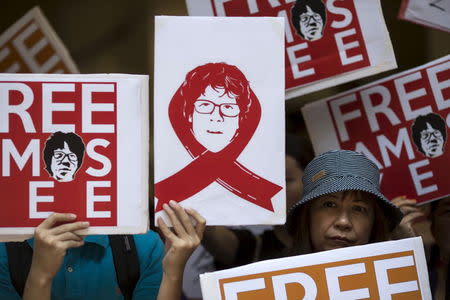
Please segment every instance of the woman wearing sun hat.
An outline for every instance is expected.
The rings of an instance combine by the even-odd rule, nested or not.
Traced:
[[[380,191],[379,180],[380,174],[376,165],[361,153],[345,150],[336,150],[324,153],[313,159],[304,170],[303,180],[304,190],[303,197],[291,209],[288,214],[288,227],[294,239],[292,250],[292,254],[303,254],[388,240],[390,232],[398,225],[403,216],[399,208],[392,204]]]

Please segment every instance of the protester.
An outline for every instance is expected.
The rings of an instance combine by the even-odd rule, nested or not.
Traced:
[[[292,240],[284,225],[281,225],[265,231],[261,234],[255,235],[251,230],[245,229],[236,230],[221,226],[213,227],[208,227],[205,232],[205,237],[202,243],[205,248],[212,254],[216,261],[216,265],[220,268],[224,268],[237,266],[255,261],[279,257],[286,253],[287,249],[291,247]],[[301,179],[304,168],[313,157],[313,151],[311,145],[308,140],[291,134],[286,134],[286,197],[287,201],[286,208],[288,209],[298,201],[302,194],[303,190]]]
[[[362,154],[346,150],[337,150],[324,153],[318,156],[306,167],[303,178],[304,193],[300,201],[293,206],[289,213],[288,220],[288,226],[293,238],[291,254],[303,254],[389,240],[390,232],[401,222],[402,214],[399,208],[394,205],[380,192],[379,181],[379,171],[375,164]]]
[[[450,224],[450,196],[431,203],[431,213],[430,217],[432,223],[431,227],[435,240],[435,245],[432,250],[431,258],[429,264],[430,280],[430,284],[433,295],[433,299],[442,300],[450,300],[450,284],[449,280],[450,268],[450,236],[449,232]]]
[[[54,213],[40,224],[36,229],[34,238],[27,241],[33,248],[31,267],[26,281],[23,298],[37,300],[46,299],[124,299],[118,287],[110,243],[107,236],[99,235],[82,237],[79,232],[89,227],[89,223],[76,221],[76,215],[68,214]],[[181,296],[181,283],[184,266],[191,253],[200,242],[205,226],[205,220],[195,211],[191,209],[184,209],[173,201],[169,205],[165,204],[164,209],[173,224],[173,231],[169,229],[162,219],[158,219],[158,223],[166,241],[166,254],[163,259],[163,245],[157,234],[151,231],[144,235],[133,235],[139,260],[140,276],[134,288],[133,299],[179,300]],[[5,243],[0,243],[0,291],[1,299],[22,299],[14,288],[8,269],[8,260]],[[196,226],[191,223],[190,216],[196,221]]]

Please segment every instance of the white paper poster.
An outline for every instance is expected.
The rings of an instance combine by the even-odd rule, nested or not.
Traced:
[[[163,204],[173,199],[184,206],[196,209],[206,218],[208,225],[281,224],[285,219],[284,120],[284,60],[283,56],[284,36],[284,21],[280,18],[156,17],[155,51],[154,136],[155,171],[155,207],[156,217],[160,216]]]
[[[308,299],[386,299],[431,300],[431,296],[425,255],[421,238],[410,238],[401,240],[350,247],[304,255],[264,261],[226,270],[200,275],[203,299],[232,300],[250,299],[267,300]]]
[[[381,173],[380,185],[382,193],[389,199],[404,195],[421,203],[438,199],[450,195],[450,188],[447,177],[450,166],[450,147],[448,141],[448,136],[450,125],[450,54],[416,68],[411,69],[345,92],[306,105],[301,109],[316,154],[335,149],[343,149],[362,152],[377,165]]]
[[[118,74],[68,75],[0,74],[0,146],[1,152],[0,173],[0,201],[2,208],[0,212],[0,239],[26,239],[34,233],[34,228],[53,212],[77,214],[77,220],[91,222],[85,234],[134,234],[147,232],[149,223],[148,214],[148,176],[149,148],[148,76]]]
[[[0,35],[0,72],[9,73],[79,73],[77,68],[65,47],[39,8],[35,7],[4,32]]]
[[[399,18],[406,20],[426,26],[445,31],[450,33],[450,1],[446,0],[403,0],[399,13]]]

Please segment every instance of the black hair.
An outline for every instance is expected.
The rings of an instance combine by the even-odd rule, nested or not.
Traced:
[[[426,123],[428,123],[434,128],[440,131],[443,137],[445,143],[447,136],[446,130],[446,126],[445,122],[439,114],[434,113],[430,113],[426,115],[421,115],[416,118],[411,128],[411,134],[416,145],[418,150],[422,153],[425,154],[421,144],[421,132],[427,129]]]
[[[295,135],[287,133],[285,140],[285,149],[286,155],[288,155],[295,159],[301,169],[304,170],[310,161],[314,158],[314,154],[312,146],[310,142],[306,137],[300,136]]]
[[[297,0],[295,4],[293,6],[291,10],[292,14],[291,20],[293,24],[294,27],[299,35],[303,38],[305,38],[302,32],[301,31],[299,23],[300,23],[300,15],[307,12],[307,10],[306,6],[309,6],[312,10],[320,15],[323,21],[323,25],[325,28],[326,20],[326,10],[325,6],[321,0]]]
[[[64,142],[66,142],[71,151],[78,157],[77,166],[76,172],[81,166],[82,162],[84,156],[85,146],[80,136],[79,136],[72,132],[66,133],[59,131],[52,134],[46,142],[43,154],[47,172],[53,177],[53,173],[51,167],[52,156],[54,155],[54,150],[64,148]]]

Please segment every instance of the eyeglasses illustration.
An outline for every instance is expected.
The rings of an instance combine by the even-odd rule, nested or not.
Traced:
[[[442,138],[442,133],[438,130],[436,130],[432,132],[428,132],[426,131],[421,133],[421,139],[429,141],[433,136],[436,138]]]
[[[61,151],[54,151],[53,157],[57,160],[60,161],[62,161],[66,158],[64,157],[68,157],[69,161],[72,162],[77,162],[78,160],[78,158],[76,154],[72,153],[65,153]]]
[[[230,117],[236,117],[240,112],[239,106],[237,104],[229,103],[216,104],[210,101],[206,100],[198,100],[194,103],[195,111],[201,114],[211,114],[214,110],[216,106],[219,107],[220,112],[223,116]]]
[[[311,19],[312,19],[317,22],[319,22],[321,21],[321,17],[320,14],[314,13],[313,15],[309,15],[305,13],[303,13],[300,17],[301,22],[304,23],[309,23]]]

